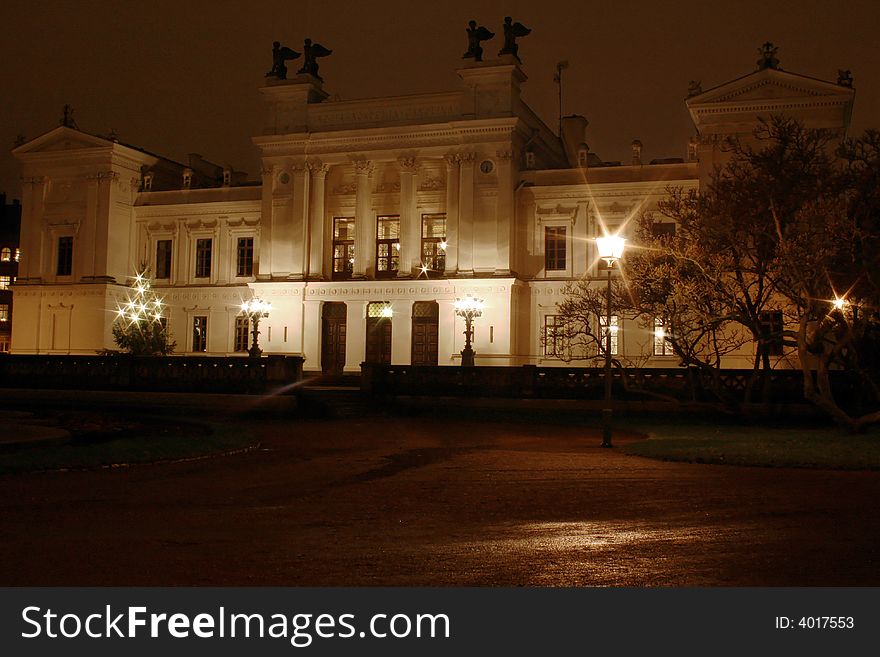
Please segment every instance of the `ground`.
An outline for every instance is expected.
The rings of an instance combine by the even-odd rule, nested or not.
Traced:
[[[661,462],[600,448],[598,431],[577,425],[469,419],[440,415],[372,418],[354,420],[242,419],[263,444],[257,451],[196,461],[116,469],[7,475],[0,481],[0,585],[458,585],[557,586],[880,585],[879,518],[880,472],[758,468]],[[618,446],[640,437],[616,435]]]

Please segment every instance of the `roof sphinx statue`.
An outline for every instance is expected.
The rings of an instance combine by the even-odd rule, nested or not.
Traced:
[[[266,75],[266,77],[275,77],[281,80],[287,79],[287,69],[285,62],[289,60],[293,60],[300,57],[301,53],[295,51],[288,47],[282,46],[279,41],[274,41],[272,50],[273,62],[271,70]]]
[[[470,20],[468,26],[467,30],[468,40],[468,48],[462,58],[473,58],[477,62],[482,62],[483,49],[480,42],[494,38],[495,34],[483,26],[478,26],[475,20]]]

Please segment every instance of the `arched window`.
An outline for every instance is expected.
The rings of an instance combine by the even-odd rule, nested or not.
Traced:
[[[6,262],[10,262],[12,258],[12,250],[8,247],[3,247],[0,251],[0,261]]]

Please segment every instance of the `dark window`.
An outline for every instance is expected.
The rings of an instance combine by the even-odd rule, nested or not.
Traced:
[[[193,319],[192,352],[207,352],[207,316],[195,316]]]
[[[237,316],[235,320],[234,345],[234,352],[244,352],[248,350],[248,343],[249,321],[248,316]]]
[[[759,346],[759,355],[779,356],[783,354],[783,316],[781,311],[768,311],[760,313],[760,326],[761,332]]]
[[[254,245],[254,237],[245,237],[237,239],[236,277],[249,277],[253,275]]]
[[[171,275],[172,257],[172,240],[159,240],[156,244],[156,279],[170,279]]]
[[[446,214],[424,214],[422,218],[422,264],[431,271],[441,272],[445,271],[446,245]]]
[[[355,255],[354,235],[355,231],[355,221],[353,217],[335,217],[333,225],[333,279],[346,279],[352,275]]]
[[[672,222],[658,222],[651,224],[651,234],[655,237],[659,238],[666,237],[673,237],[676,233],[676,224]]]
[[[558,226],[549,226],[545,228],[545,270],[550,271],[566,270],[566,228]]]
[[[388,278],[394,275],[399,269],[400,245],[400,221],[399,216],[378,216],[377,221],[377,233],[376,250],[377,254],[376,273],[376,278]]]
[[[543,355],[549,357],[564,357],[566,353],[566,342],[563,330],[563,321],[561,317],[556,315],[548,315],[544,317],[543,336]]]
[[[196,261],[195,278],[209,278],[211,274],[212,246],[212,239],[209,238],[205,239],[197,239],[196,246]]]
[[[58,249],[56,275],[61,276],[68,276],[72,274],[73,250],[73,236],[65,236],[58,239]]]

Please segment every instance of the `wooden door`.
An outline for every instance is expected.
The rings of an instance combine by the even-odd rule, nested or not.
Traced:
[[[342,374],[345,366],[346,350],[346,303],[324,303],[322,310],[321,363],[323,372],[330,374]]]
[[[413,304],[412,329],[412,342],[411,365],[438,365],[438,330],[439,308],[437,302],[417,302]]]

